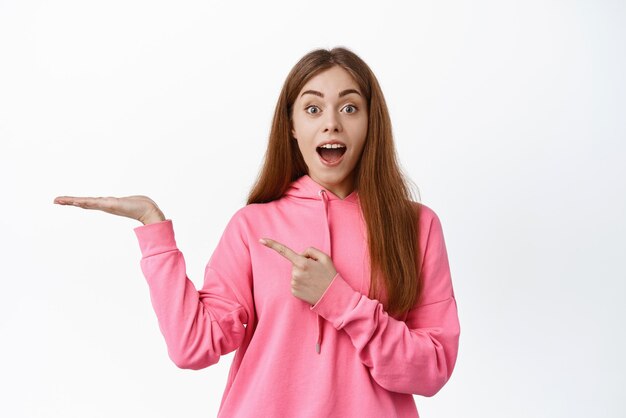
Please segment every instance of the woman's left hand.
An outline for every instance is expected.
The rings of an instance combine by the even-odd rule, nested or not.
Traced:
[[[298,254],[286,246],[268,238],[259,239],[260,243],[276,251],[292,263],[292,271],[291,290],[293,295],[302,300],[314,305],[316,304],[328,287],[337,273],[331,258],[326,254],[316,248],[310,247],[301,254]]]

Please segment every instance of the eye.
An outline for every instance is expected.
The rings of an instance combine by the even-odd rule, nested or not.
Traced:
[[[348,105],[344,107],[344,109],[348,109],[350,108],[354,110],[347,112],[347,113],[351,114],[356,112],[357,111],[357,107],[353,105]]]
[[[319,112],[319,108],[315,105],[310,105],[312,106],[307,106],[305,109],[306,112],[310,114],[315,114],[319,113]],[[309,112],[308,110],[313,108],[318,110],[318,111],[314,112]]]

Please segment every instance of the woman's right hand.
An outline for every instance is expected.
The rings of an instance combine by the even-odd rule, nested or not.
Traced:
[[[165,220],[165,216],[154,201],[146,196],[136,195],[132,196],[118,198],[114,197],[83,197],[61,196],[56,197],[53,203],[57,204],[77,206],[86,209],[92,209],[99,210],[116,215],[127,217],[138,220],[145,225],[158,222]]]

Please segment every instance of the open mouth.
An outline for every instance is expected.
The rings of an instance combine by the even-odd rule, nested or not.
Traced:
[[[345,145],[337,144],[327,144],[316,148],[317,153],[320,155],[321,159],[330,164],[336,163],[342,158],[345,153],[347,149]]]

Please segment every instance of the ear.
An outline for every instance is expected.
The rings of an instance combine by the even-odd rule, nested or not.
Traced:
[[[292,136],[295,140],[297,140],[295,130],[294,128],[291,128],[291,132]]]

